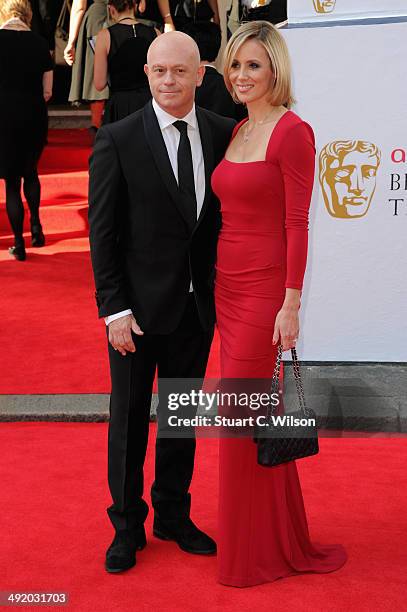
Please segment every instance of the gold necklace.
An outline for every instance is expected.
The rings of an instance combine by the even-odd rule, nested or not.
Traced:
[[[267,113],[264,119],[259,121],[255,122],[251,130],[249,130],[250,119],[248,122],[247,121],[243,134],[243,142],[245,145],[248,141],[250,137],[250,135],[253,131],[257,125],[262,125],[266,123],[267,123],[267,121],[272,115],[275,109],[275,107],[273,107],[273,109]]]
[[[128,17],[123,17],[120,19],[116,20],[116,23],[119,23],[125,20],[131,20],[136,23],[137,23],[137,19],[131,16],[126,16]],[[130,23],[129,25],[131,25]]]

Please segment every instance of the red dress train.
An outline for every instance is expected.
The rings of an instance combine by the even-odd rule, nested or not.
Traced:
[[[213,173],[212,186],[221,203],[222,225],[218,246],[215,293],[218,326],[221,342],[221,377],[226,378],[272,378],[277,349],[272,344],[275,317],[284,302],[285,288],[301,289],[306,264],[308,231],[308,213],[314,178],[315,149],[312,129],[293,112],[287,111],[279,120],[270,138],[265,161],[237,163],[223,159]],[[331,572],[342,566],[347,557],[342,545],[320,545],[311,543],[296,464],[292,462],[271,468],[262,467],[257,464],[256,447],[251,438],[221,438],[218,548],[219,582],[230,586],[246,587],[305,572]]]

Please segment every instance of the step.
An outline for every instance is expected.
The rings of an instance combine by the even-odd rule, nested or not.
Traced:
[[[65,201],[69,199],[87,199],[88,187],[88,172],[83,170],[70,172],[60,172],[40,174],[41,190],[41,194],[42,200],[54,200],[58,203],[61,199]],[[5,203],[5,190],[4,181],[0,181],[0,203]]]
[[[90,110],[74,109],[66,110],[50,109],[48,111],[48,120],[49,128],[61,130],[61,129],[84,128],[89,128],[91,125],[91,115]]]
[[[39,173],[46,174],[71,171],[87,171],[89,158],[92,150],[92,139],[88,131],[83,129],[65,129],[63,130],[49,130],[48,135],[48,143],[43,152],[39,165]]]
[[[66,205],[48,205],[44,202],[40,210],[41,223],[45,234],[47,235],[59,233],[63,234],[81,232],[88,235],[88,223],[87,219],[88,209],[88,205],[86,199],[79,202],[73,203]],[[0,210],[0,239],[5,239],[12,236],[6,213],[3,207]],[[28,233],[30,229],[29,222],[29,216],[27,211],[24,222],[24,231]]]
[[[51,233],[87,231],[88,185],[88,171],[79,171],[40,175],[41,187],[41,205],[40,214],[45,233]],[[0,237],[10,237],[11,232],[5,208],[5,196],[4,181],[0,181]],[[29,231],[29,215],[25,214],[25,231]],[[25,203],[26,211],[28,205]]]
[[[88,171],[89,159],[91,151],[88,147],[79,148],[73,145],[72,146],[63,146],[63,156],[61,156],[61,149],[56,147],[46,147],[42,155],[38,168],[38,174],[47,174]]]

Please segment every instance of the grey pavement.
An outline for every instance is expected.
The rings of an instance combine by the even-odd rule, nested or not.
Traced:
[[[374,432],[374,431],[407,433],[407,364],[390,364],[328,365],[302,365],[301,372],[307,405],[315,411],[318,416],[319,425],[331,429]],[[287,364],[285,368],[284,402],[287,412],[295,411],[296,403],[296,388],[291,365]]]
[[[315,410],[320,425],[328,429],[371,432],[392,432],[407,433],[407,364],[327,364],[311,365],[303,364],[301,369],[307,405]],[[103,422],[109,420],[109,396],[105,394],[61,394],[57,395],[0,395],[0,421],[60,421]],[[287,413],[296,410],[297,405],[295,385],[291,365],[287,363],[285,369],[284,402]],[[155,420],[158,398],[154,394],[151,409],[151,419]]]
[[[0,422],[21,421],[67,421],[90,422],[105,422],[109,420],[109,394],[39,394],[37,395],[0,395]],[[159,399],[155,393],[152,400],[151,411],[151,419],[155,421],[156,407]]]

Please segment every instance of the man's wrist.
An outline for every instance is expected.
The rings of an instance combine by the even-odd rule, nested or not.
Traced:
[[[132,313],[131,309],[127,309],[119,312],[108,316],[104,319],[107,326],[113,321],[123,317],[125,316],[132,315]]]

